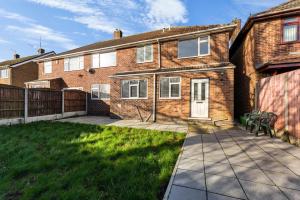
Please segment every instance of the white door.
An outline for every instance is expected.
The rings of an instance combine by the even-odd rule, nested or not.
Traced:
[[[192,83],[191,90],[191,117],[200,118],[208,118],[209,97],[209,79],[192,79],[191,85]]]

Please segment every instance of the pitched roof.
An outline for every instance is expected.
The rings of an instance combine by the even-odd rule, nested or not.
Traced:
[[[236,38],[230,49],[230,57],[232,57],[232,56],[237,49],[240,44],[242,44],[242,41],[243,39],[251,28],[254,23],[258,19],[262,20],[263,18],[276,17],[283,14],[292,12],[300,10],[300,0],[288,0],[288,1],[277,6],[271,8],[265,11],[261,12],[255,14],[250,16],[247,20],[245,24],[240,32]]]
[[[259,16],[268,14],[272,14],[278,12],[285,11],[291,9],[295,9],[300,8],[300,0],[288,0],[288,1],[277,6],[271,8],[265,11],[255,14],[254,16]]]
[[[225,24],[221,24],[202,26],[180,26],[163,29],[132,35],[118,39],[115,39],[103,41],[98,42],[84,46],[71,50],[57,54],[56,56],[59,56],[87,51],[103,48],[107,48],[115,46],[121,45],[138,42],[140,41],[151,40],[163,37],[174,36],[180,34],[182,34],[194,32],[207,30],[217,28],[222,28],[226,26],[232,25],[236,24],[232,22],[232,23]],[[234,30],[234,26],[232,29]]]
[[[8,67],[18,64],[20,64],[20,63],[32,60],[36,58],[49,56],[53,54],[55,54],[55,52],[53,51],[39,55],[34,55],[23,57],[16,59],[8,60],[0,62],[0,67],[6,66],[5,67],[9,66]]]

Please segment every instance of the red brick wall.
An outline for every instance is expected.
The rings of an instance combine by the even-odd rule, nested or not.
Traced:
[[[282,18],[276,18],[257,22],[255,23],[246,35],[243,41],[232,57],[231,62],[237,66],[235,73],[235,116],[237,117],[247,112],[249,112],[255,108],[255,89],[257,81],[269,74],[261,74],[257,72],[256,67],[260,66],[275,58],[283,58],[296,57],[290,54],[292,52],[300,52],[300,42],[290,43],[282,43]]]
[[[209,101],[209,117],[213,120],[224,120],[233,121],[234,103],[233,99],[234,97],[234,69],[226,69],[228,70],[201,72],[187,72],[159,75],[156,77],[156,120],[162,122],[171,122],[186,121],[190,116],[190,95],[191,91],[190,86],[191,80],[195,78],[210,78]],[[119,78],[115,78],[113,81],[111,95],[111,110],[112,114],[122,118],[135,119],[140,119],[137,107],[138,107],[144,120],[148,118],[152,113],[153,109],[153,76],[146,76],[142,77],[129,77],[125,79],[148,79],[148,98],[146,99],[133,100],[129,99],[120,99],[121,89],[120,87],[121,83]],[[159,99],[159,81],[161,77],[167,77],[170,76],[181,76],[181,99]],[[152,120],[152,116],[151,116],[150,121]]]
[[[117,113],[122,116],[126,116],[128,110],[132,110],[132,106],[138,104],[138,105],[145,104],[146,108],[142,108],[146,110],[143,115],[147,116],[149,111],[148,106],[148,101],[152,101],[152,94],[150,93],[151,77],[148,83],[148,94],[149,100],[145,103],[145,101],[137,101],[131,104],[132,100],[131,99],[129,105],[126,100],[115,99],[120,94],[119,91],[113,91],[112,88],[118,88],[120,83],[116,80],[111,82],[110,76],[118,72],[146,70],[158,68],[158,45],[156,42],[153,46],[153,62],[145,63],[140,64],[136,63],[136,47],[126,48],[117,50],[117,67],[112,67],[96,69],[94,75],[88,72],[91,66],[91,55],[84,55],[84,70],[64,72],[64,63],[63,59],[55,60],[52,63],[52,74],[43,74],[43,63],[39,63],[39,79],[62,77],[67,87],[82,87],[85,91],[90,92],[91,84],[98,83],[111,83],[111,96],[115,96],[113,100],[111,97],[111,104],[110,101],[100,101],[90,100],[89,109],[90,113],[97,114],[102,113],[109,114],[109,105],[112,106],[111,110],[113,113]],[[161,43],[161,52],[162,50],[161,60],[162,68],[186,66],[194,65],[209,64],[223,62],[228,62],[229,58],[228,46],[229,40],[229,32],[221,32],[223,33],[213,34],[210,35],[211,54],[207,56],[193,58],[177,59],[177,47],[178,43],[177,40],[169,41]],[[122,107],[123,103],[129,106],[119,111],[116,106],[120,104]]]

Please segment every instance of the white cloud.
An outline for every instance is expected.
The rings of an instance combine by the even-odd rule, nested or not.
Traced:
[[[28,38],[37,40],[41,37],[44,40],[57,43],[60,46],[65,49],[72,49],[77,47],[72,40],[67,37],[63,34],[55,31],[51,28],[36,24],[28,24],[28,26],[24,27],[17,26],[11,25],[7,26],[7,29],[11,31],[16,31],[14,32],[22,33],[22,35]]]
[[[13,20],[17,20],[17,21],[26,23],[29,22],[34,22],[34,20],[25,16],[21,15],[20,14],[7,11],[0,8],[0,18],[4,18]]]
[[[0,43],[2,44],[6,44],[10,43],[10,42],[2,38],[0,38]]]
[[[80,0],[82,1],[74,0],[28,0],[28,1],[53,8],[65,10],[71,13],[73,16],[67,16],[59,17],[60,19],[69,20],[85,25],[88,28],[107,33],[112,33],[114,29],[118,28],[122,29],[126,34],[140,31],[140,29],[150,29],[187,22],[187,10],[182,0],[115,0]]]
[[[187,16],[187,10],[184,4],[179,0],[145,0],[148,6],[147,10],[148,9],[145,20],[150,27],[161,28],[161,27],[165,27],[172,24],[181,23],[185,23],[188,21]]]

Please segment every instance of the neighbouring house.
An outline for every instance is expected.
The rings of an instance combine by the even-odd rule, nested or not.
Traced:
[[[34,59],[41,58],[46,58],[44,57],[55,55],[55,52],[51,52],[45,53],[45,50],[40,48],[37,55],[22,57],[21,58],[19,54],[14,54],[14,58],[12,60],[8,60],[1,62],[0,63],[0,84],[4,84],[9,85],[20,87],[25,87],[26,82],[38,79],[38,65],[34,60]]]
[[[227,122],[233,122],[234,102],[234,71],[235,67],[229,60],[229,45],[234,40],[240,29],[240,20],[235,20],[228,24],[200,26],[171,27],[149,32],[123,37],[122,30],[115,30],[113,40],[99,42],[55,55],[50,57],[36,60],[39,64],[39,79],[31,84],[44,84],[51,88],[50,80],[59,79],[64,80],[60,88],[74,88],[81,89],[89,93],[88,106],[88,114],[98,114],[109,115],[113,117],[159,121],[168,121],[179,122],[191,119],[204,120],[223,120]]]
[[[234,42],[230,49],[230,61],[237,66],[235,73],[235,117],[239,117],[245,113],[250,111],[255,108],[256,96],[256,85],[258,81],[265,77],[291,71],[300,68],[300,0],[290,0],[285,3],[262,12],[250,16]]]

